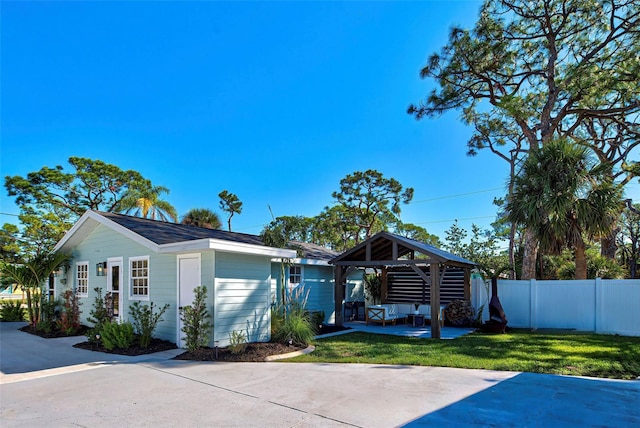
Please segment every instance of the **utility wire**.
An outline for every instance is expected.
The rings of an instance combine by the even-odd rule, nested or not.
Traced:
[[[503,187],[496,187],[498,188],[494,188],[465,193],[450,195],[443,196],[427,199],[416,201],[411,201],[408,205],[419,203],[429,202],[439,200],[465,196],[482,193],[498,190],[503,190]]]

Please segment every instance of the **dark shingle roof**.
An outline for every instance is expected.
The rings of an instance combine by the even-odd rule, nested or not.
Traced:
[[[102,216],[124,227],[158,245],[168,244],[203,239],[217,239],[255,245],[266,246],[260,236],[199,227],[159,221],[109,212],[97,212]],[[319,245],[297,241],[291,241],[290,249],[296,250],[300,249],[302,253],[301,258],[321,260],[327,261],[337,256],[339,253]]]
[[[165,222],[136,217],[108,212],[97,212],[102,216],[159,245],[203,239],[217,239],[255,245],[265,245],[259,236],[234,232],[218,230]]]
[[[307,243],[299,241],[291,241],[289,247],[290,249],[301,250],[302,254],[302,258],[310,259],[314,259],[327,261],[337,257],[340,253],[317,244]]]

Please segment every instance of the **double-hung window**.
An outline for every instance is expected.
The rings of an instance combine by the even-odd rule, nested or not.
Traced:
[[[130,267],[130,296],[132,299],[143,300],[148,300],[149,296],[149,256],[143,256],[141,257],[133,257],[129,259]]]
[[[76,291],[79,296],[84,297],[88,297],[89,281],[89,262],[76,262]]]

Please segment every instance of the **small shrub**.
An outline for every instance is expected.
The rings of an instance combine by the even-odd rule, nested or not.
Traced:
[[[210,321],[211,317],[206,307],[206,298],[207,290],[206,286],[199,286],[194,289],[194,300],[193,305],[187,306],[180,309],[180,314],[183,325],[181,330],[185,335],[184,339],[188,350],[193,351],[207,346],[209,342],[209,335],[213,325]]]
[[[62,302],[58,299],[48,300],[46,296],[42,294],[42,297],[40,305],[41,315],[39,319],[38,324],[43,322],[51,324],[56,324],[59,319],[62,309]]]
[[[285,319],[283,306],[271,307],[271,337],[276,337],[281,329]]]
[[[80,311],[79,306],[81,305],[77,293],[71,290],[67,290],[62,295],[64,300],[63,309],[57,321],[57,325],[59,329],[65,332],[65,334],[70,335],[79,331],[81,326],[80,321]]]
[[[135,338],[133,325],[129,322],[120,323],[116,322],[109,322],[104,324],[103,324],[101,332],[101,342],[106,349],[111,350],[118,348],[125,349],[130,347],[134,343]]]
[[[89,342],[92,343],[99,342],[99,339],[103,325],[110,323],[113,317],[112,308],[112,297],[110,292],[107,292],[103,298],[101,288],[94,288],[96,295],[90,315],[87,319],[88,322],[93,323],[93,328],[86,332],[86,336]]]
[[[230,343],[229,347],[230,351],[234,354],[238,354],[242,353],[245,349],[247,344],[247,339],[245,333],[240,330],[235,331],[235,330],[229,334],[230,339]]]
[[[9,322],[13,322],[24,321],[25,317],[25,310],[22,306],[22,300],[8,300],[0,303],[0,317],[2,321]]]
[[[310,320],[310,324],[315,334],[319,332],[321,326],[324,322],[325,316],[325,312],[323,311],[313,311],[308,313],[308,319]]]
[[[133,319],[133,325],[135,333],[139,336],[140,345],[142,348],[146,348],[150,345],[153,335],[158,323],[163,320],[162,316],[171,305],[166,304],[154,314],[154,305],[152,301],[149,305],[144,305],[137,301],[129,307],[129,312]]]
[[[292,344],[298,346],[305,346],[312,342],[315,334],[310,321],[303,311],[294,311],[287,315],[282,325],[274,337],[275,341],[286,344]]]

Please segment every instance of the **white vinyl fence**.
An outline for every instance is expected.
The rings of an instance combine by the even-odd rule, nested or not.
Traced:
[[[541,280],[498,280],[498,295],[508,320],[508,326],[519,328],[544,328],[565,329],[631,336],[640,336],[640,280],[605,280],[599,278],[592,280],[545,281]],[[491,282],[475,277],[472,282],[472,303],[475,308],[484,305],[483,319],[488,319],[488,301],[491,291]]]

